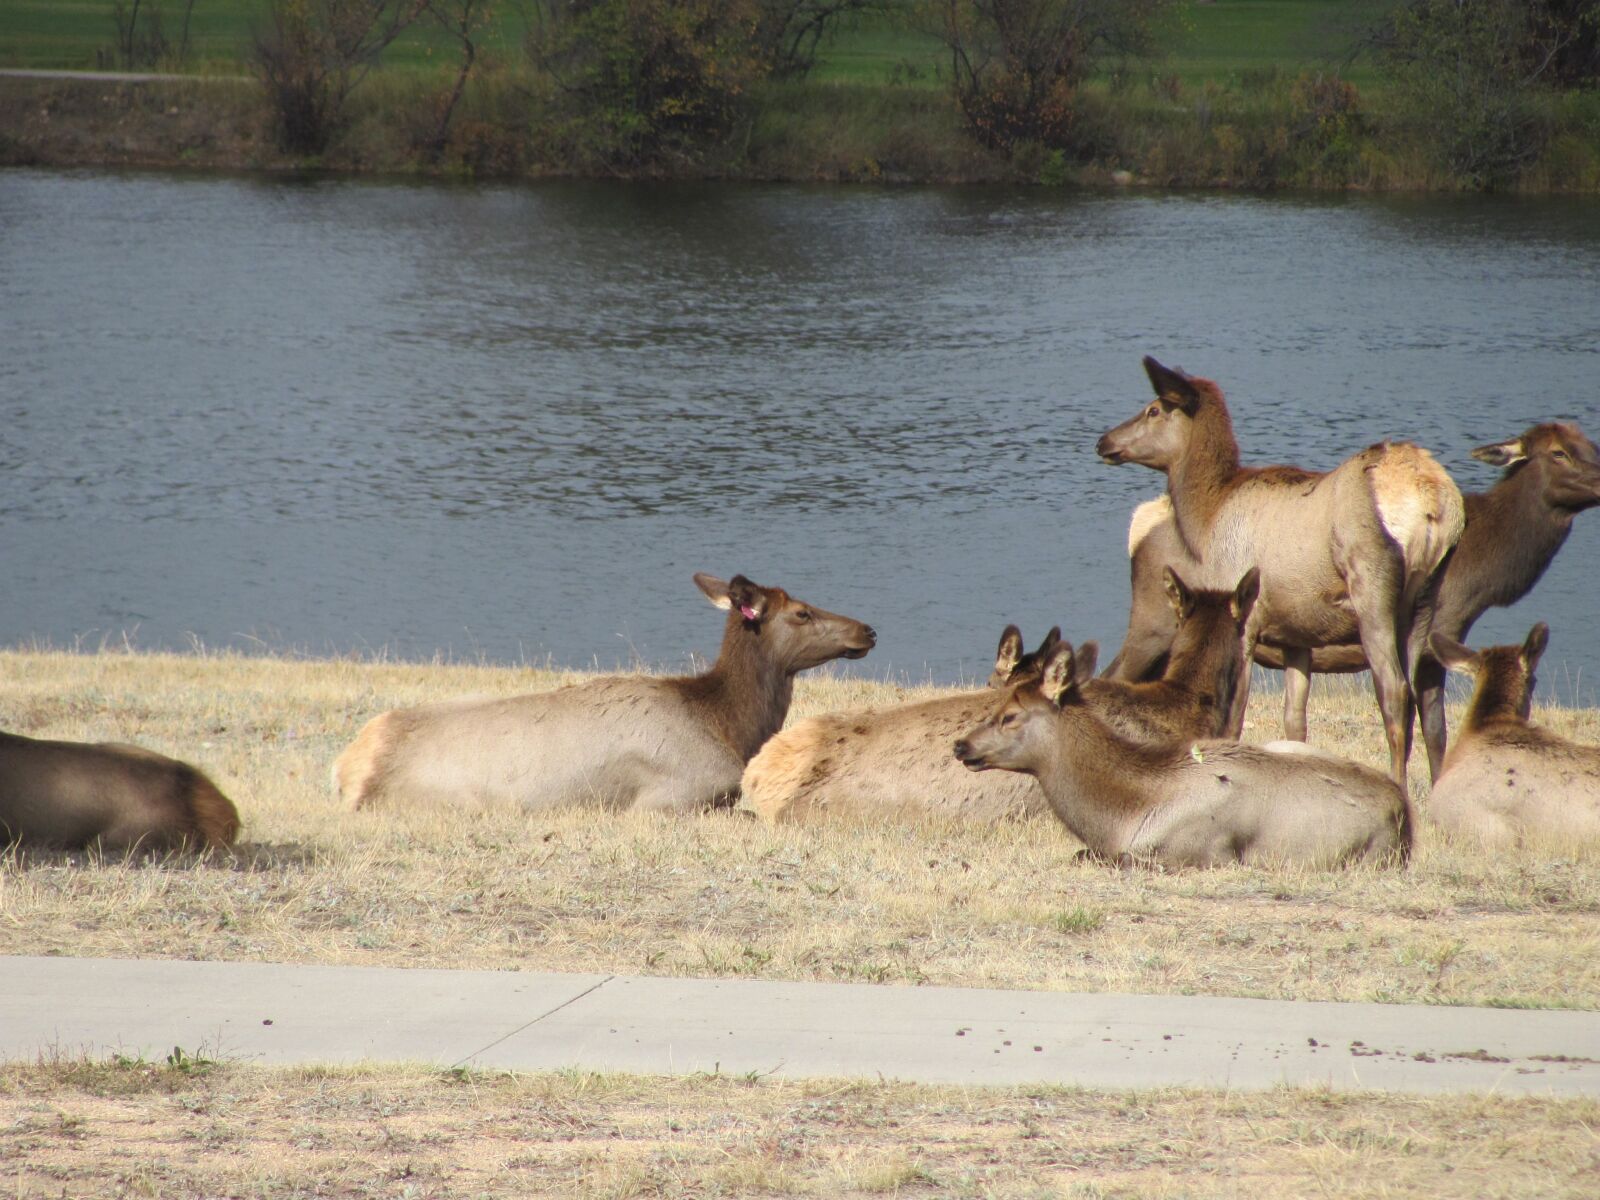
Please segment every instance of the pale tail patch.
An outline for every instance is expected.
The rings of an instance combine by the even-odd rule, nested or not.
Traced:
[[[1429,578],[1459,538],[1466,522],[1461,493],[1449,475],[1425,449],[1406,442],[1387,445],[1368,473],[1373,496],[1383,526],[1401,550],[1407,568],[1408,592]]]
[[[1142,542],[1156,526],[1170,519],[1172,515],[1172,505],[1170,496],[1165,493],[1158,497],[1145,502],[1136,507],[1131,517],[1128,535],[1128,556],[1132,558]]]

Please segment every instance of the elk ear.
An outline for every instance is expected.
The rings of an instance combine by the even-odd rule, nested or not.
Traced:
[[[1260,585],[1259,568],[1253,566],[1244,575],[1236,586],[1230,606],[1233,617],[1238,621],[1243,621],[1248,618],[1259,596]]]
[[[716,607],[725,610],[731,609],[732,601],[729,595],[729,583],[705,573],[695,573],[693,577],[695,583],[699,588]]]
[[[1061,642],[1062,638],[1060,626],[1052,626],[1035,652],[1035,660],[1042,662]]]
[[[1510,441],[1477,447],[1470,451],[1472,457],[1498,467],[1505,467],[1525,459],[1527,455],[1523,440],[1519,437]]]
[[[1429,639],[1429,644],[1435,657],[1447,668],[1468,674],[1475,673],[1479,663],[1479,656],[1461,643],[1441,632],[1433,632]]]
[[[1545,622],[1539,622],[1534,625],[1527,636],[1522,649],[1522,655],[1530,671],[1535,667],[1548,646],[1549,628]]]
[[[1015,625],[1008,625],[1001,636],[996,655],[995,672],[1003,677],[1010,675],[1023,655],[1022,637],[1019,628]]]
[[[1194,386],[1191,378],[1182,371],[1166,367],[1152,357],[1146,356],[1143,360],[1143,364],[1157,397],[1175,404],[1192,416],[1199,402],[1200,394]]]
[[[1045,660],[1038,687],[1043,697],[1058,707],[1075,682],[1073,649],[1069,642],[1061,641]]]
[[[1166,593],[1177,617],[1181,622],[1193,610],[1194,604],[1192,591],[1173,568],[1169,565],[1163,568],[1163,579]]]
[[[731,606],[738,611],[747,622],[758,622],[765,616],[769,603],[768,591],[741,574],[734,577],[727,586]]]
[[[1098,658],[1098,643],[1093,640],[1080,644],[1073,656],[1074,664],[1074,680],[1083,680],[1093,678]]]

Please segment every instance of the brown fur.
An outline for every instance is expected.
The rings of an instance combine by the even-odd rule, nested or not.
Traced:
[[[1600,747],[1572,742],[1530,722],[1537,664],[1547,645],[1548,627],[1536,623],[1522,646],[1495,646],[1475,653],[1444,634],[1433,634],[1436,658],[1447,667],[1476,676],[1473,697],[1428,802],[1429,817],[1447,834],[1475,839],[1494,846],[1514,846],[1528,842],[1565,844],[1600,844]]]
[[[862,657],[876,641],[871,627],[797,600],[780,588],[763,588],[738,575],[730,583],[699,574],[695,582],[714,604],[728,611],[719,657],[706,672],[691,677],[608,677],[549,692],[503,699],[471,699],[379,714],[333,764],[334,785],[340,796],[357,808],[376,803],[517,804],[530,808],[572,805],[693,811],[734,801],[744,764],[785,720],[796,673],[838,657]]]
[[[1291,864],[1322,868],[1353,862],[1403,862],[1409,857],[1411,823],[1405,790],[1376,771],[1289,743],[1258,746],[1215,740],[1141,745],[1120,736],[1097,715],[1082,694],[1088,678],[1066,644],[1047,661],[1042,678],[1007,688],[988,718],[955,743],[954,753],[969,769],[1019,772],[1036,777],[1056,816],[1097,858],[1171,868],[1232,863]]]
[[[233,843],[241,826],[236,808],[205,774],[188,764],[139,747],[121,744],[39,740],[0,732],[0,842],[73,849],[95,846],[108,851],[222,848]]]
[[[1405,443],[1372,446],[1326,474],[1290,467],[1242,468],[1225,399],[1216,384],[1175,372],[1148,358],[1144,362],[1157,398],[1132,419],[1102,435],[1097,450],[1110,463],[1136,462],[1165,472],[1177,536],[1195,565],[1198,586],[1225,587],[1250,565],[1261,568],[1261,595],[1245,633],[1248,658],[1262,642],[1285,653],[1286,697],[1302,694],[1313,648],[1359,639],[1372,668],[1395,780],[1404,783],[1413,719],[1407,664],[1414,658],[1415,611],[1445,556],[1459,537],[1463,521],[1460,493],[1427,452]],[[1239,689],[1228,733],[1238,736],[1248,692],[1247,679]],[[1303,739],[1304,729],[1291,726],[1287,732]]]
[[[1229,722],[1234,698],[1245,670],[1244,631],[1259,591],[1259,573],[1253,568],[1242,577],[1233,591],[1191,590],[1173,567],[1163,568],[1165,590],[1176,624],[1165,671],[1160,681],[1132,682],[1105,678],[1086,680],[1081,690],[1087,701],[1102,719],[1125,735],[1139,741],[1167,741],[1185,738],[1224,736]]]
[[[1473,449],[1473,457],[1507,469],[1488,492],[1464,494],[1464,527],[1460,539],[1438,573],[1436,590],[1421,597],[1417,612],[1419,646],[1435,631],[1461,641],[1486,608],[1514,604],[1533,588],[1569,535],[1576,514],[1600,503],[1600,453],[1575,425],[1555,422],[1532,426],[1517,438]],[[1130,524],[1132,600],[1128,630],[1122,649],[1107,669],[1107,676],[1135,680],[1159,676],[1173,626],[1160,586],[1160,568],[1169,563],[1187,571],[1193,565],[1170,517],[1170,501],[1164,497],[1138,507]],[[1444,711],[1444,669],[1428,651],[1413,664],[1413,678],[1432,778],[1439,777],[1448,743]],[[1346,673],[1368,669],[1359,641],[1312,650],[1312,673]],[[1258,643],[1254,657],[1256,664],[1283,670],[1286,656],[1278,647]],[[1285,727],[1305,729],[1304,696],[1297,714],[1286,714]]]

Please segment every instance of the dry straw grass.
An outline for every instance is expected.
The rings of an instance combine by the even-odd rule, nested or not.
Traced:
[[[597,1200],[738,1195],[957,1197],[1295,1198],[1424,1196],[1577,1198],[1594,1196],[1600,1102],[1467,1096],[1441,1099],[1292,1090],[1244,1094],[1165,1089],[1125,1095],[1056,1088],[988,1089],[711,1077],[653,1080],[570,1071],[531,1076],[395,1068],[270,1070],[184,1060],[176,1064],[62,1062],[0,1068],[0,1161],[8,1194],[19,1196],[441,1197],[568,1196]]]
[[[329,795],[329,764],[367,718],[385,708],[467,693],[509,694],[553,685],[570,676],[528,669],[228,656],[11,652],[0,654],[0,727],[35,736],[134,741],[201,764],[239,804],[246,830],[237,854],[198,861],[88,863],[83,855],[13,855],[0,869],[0,952],[697,975],[1539,1007],[1600,1007],[1600,855],[1552,847],[1505,858],[1439,842],[1425,823],[1410,871],[1273,872],[1243,869],[1126,876],[1074,861],[1074,842],[1052,821],[985,829],[939,826],[774,829],[728,814],[697,818],[498,811],[345,812]],[[1381,767],[1384,738],[1369,692],[1319,680],[1311,711],[1315,742]],[[794,715],[923,697],[932,690],[803,676]],[[1600,712],[1551,709],[1537,717],[1583,740],[1600,741]],[[1249,736],[1274,737],[1279,724],[1266,696],[1253,701]]]

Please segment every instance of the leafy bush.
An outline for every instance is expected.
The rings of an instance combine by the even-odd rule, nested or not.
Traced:
[[[971,133],[986,146],[1007,151],[1024,144],[1074,151],[1077,89],[1103,53],[1114,52],[1125,55],[1147,53],[1154,43],[1158,20],[1171,0],[933,0],[938,32],[949,51],[954,91]]]
[[[761,14],[755,0],[536,0],[536,18],[527,44],[532,59],[554,82],[553,106],[574,158],[617,168],[640,168],[666,160],[690,159],[729,136],[738,122],[748,88],[765,73],[755,37]]]

